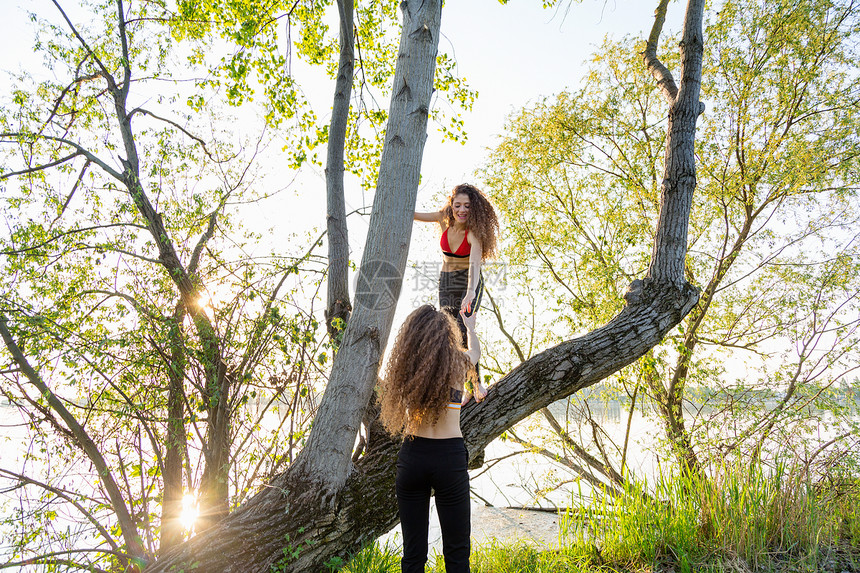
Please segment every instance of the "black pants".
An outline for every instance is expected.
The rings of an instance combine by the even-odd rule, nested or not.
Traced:
[[[428,555],[429,507],[431,488],[435,491],[436,504],[442,535],[444,560],[446,573],[469,573],[470,535],[470,497],[467,467],[468,454],[462,438],[440,439],[431,439],[419,437],[407,437],[401,447],[397,464],[396,488],[403,538],[403,557],[401,561],[401,573],[424,573]]]
[[[439,307],[455,317],[462,334],[464,348],[467,344],[466,328],[459,313],[462,301],[466,294],[468,287],[468,268],[454,271],[440,272],[439,287]],[[483,277],[479,275],[478,282],[476,286],[476,297],[472,305],[470,316],[479,310],[483,292]]]

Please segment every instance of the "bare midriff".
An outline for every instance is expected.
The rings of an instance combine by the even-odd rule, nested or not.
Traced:
[[[464,227],[459,228],[455,225],[447,229],[447,239],[450,252],[457,253],[462,245],[467,239],[468,230]],[[444,272],[449,272],[469,269],[470,256],[459,257],[447,255],[442,250],[442,257],[443,261],[441,271]]]
[[[450,272],[460,270],[465,270],[469,268],[469,257],[465,257],[461,258],[448,256],[443,253],[442,258],[443,259],[441,271],[444,272]]]
[[[447,408],[441,414],[438,420],[435,424],[431,424],[427,423],[423,424],[410,434],[421,437],[433,439],[442,439],[462,437],[462,433],[460,429],[460,409]]]

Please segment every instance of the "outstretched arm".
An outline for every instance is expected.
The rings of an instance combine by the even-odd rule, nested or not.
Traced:
[[[413,219],[414,221],[427,222],[434,222],[441,223],[443,214],[442,211],[437,211],[435,212],[414,212]]]
[[[475,326],[476,318],[474,314],[466,317],[464,311],[460,310],[460,315],[466,328],[467,336],[467,349],[464,351],[473,365],[479,362],[481,351],[480,343],[475,331]]]

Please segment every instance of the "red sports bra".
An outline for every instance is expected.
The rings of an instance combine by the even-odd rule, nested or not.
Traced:
[[[471,245],[467,242],[468,230],[466,230],[466,233],[462,242],[456,251],[452,253],[449,243],[447,234],[448,232],[448,228],[446,228],[441,235],[440,244],[443,254],[454,257],[461,258],[469,257],[471,250]]]

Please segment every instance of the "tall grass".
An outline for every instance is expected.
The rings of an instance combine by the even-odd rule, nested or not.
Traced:
[[[642,571],[671,570],[681,573],[711,571],[822,571],[822,560],[832,559],[832,549],[844,546],[854,549],[839,554],[849,563],[839,570],[860,570],[860,483],[856,476],[846,477],[830,472],[826,480],[815,480],[803,465],[784,462],[767,470],[747,465],[724,465],[706,478],[685,476],[674,473],[659,474],[655,484],[628,484],[620,497],[595,496],[588,505],[560,516],[559,548],[550,549],[523,542],[507,543],[492,542],[472,548],[472,573],[574,573],[600,571]],[[399,573],[400,548],[373,545],[355,557],[342,571],[349,573]],[[444,573],[443,558],[431,557],[428,571]]]
[[[598,550],[602,558],[616,563],[674,561],[681,570],[720,558],[739,559],[756,569],[762,559],[814,559],[820,546],[845,541],[860,548],[857,519],[860,496],[857,479],[832,482],[814,481],[804,466],[780,463],[765,473],[760,466],[723,466],[708,478],[660,473],[651,491],[636,483],[627,486],[618,500],[602,495],[583,511],[562,516],[561,529],[565,546],[582,550],[590,546]]]

